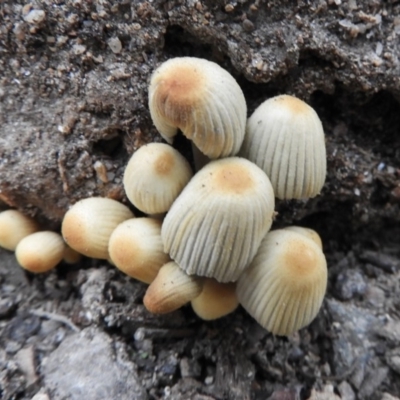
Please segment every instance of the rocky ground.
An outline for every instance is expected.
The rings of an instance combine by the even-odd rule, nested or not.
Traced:
[[[210,323],[201,322],[188,307],[162,318],[148,314],[141,303],[146,286],[127,278],[105,262],[86,260],[76,267],[61,265],[53,272],[39,276],[28,275],[17,266],[13,253],[0,252],[0,398],[11,399],[170,399],[392,399],[400,396],[400,112],[400,65],[399,60],[400,4],[396,2],[327,0],[319,2],[265,1],[118,1],[44,0],[31,2],[7,1],[0,2],[0,208],[15,207],[38,219],[45,228],[57,229],[68,206],[81,198],[99,194],[126,202],[121,183],[123,170],[130,155],[144,143],[161,140],[151,122],[147,106],[147,86],[151,72],[161,62],[173,56],[186,55],[203,57],[218,63],[235,75],[245,94],[250,114],[262,100],[279,93],[294,94],[313,105],[324,123],[328,155],[328,179],[320,196],[310,201],[278,202],[275,227],[296,223],[315,228],[321,234],[329,266],[329,288],[319,317],[307,328],[289,338],[276,338],[257,325],[242,309],[221,320]],[[176,147],[189,156],[189,145],[180,139]]]

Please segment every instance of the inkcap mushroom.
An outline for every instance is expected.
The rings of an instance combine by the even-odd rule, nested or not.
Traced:
[[[321,249],[315,242],[304,235],[290,230],[280,229],[268,233],[263,240],[257,253],[250,265],[239,278],[237,284],[237,293],[240,304],[265,328],[274,334],[287,336],[307,325],[315,318],[321,306],[326,291],[327,281],[327,267],[325,257]]]
[[[151,312],[157,314],[162,314],[171,312],[181,307],[199,295],[202,289],[202,278],[187,275],[175,262],[170,262],[162,266],[156,277],[148,288],[144,297],[143,302],[146,308]]]
[[[243,93],[236,81],[228,72],[215,63],[204,59],[189,57],[180,57],[167,60],[155,70],[151,78],[149,90],[149,106],[152,119],[160,134],[169,143],[171,143],[179,128],[184,135],[192,141],[202,153],[212,159],[230,156],[237,154],[242,143],[245,130],[247,107]]]
[[[91,197],[79,201],[70,208],[65,215],[62,224],[62,234],[67,244],[72,248],[82,254],[89,257],[101,259],[108,259],[108,245],[109,239],[114,229],[123,221],[134,217],[133,213],[124,205],[112,199],[99,197]]]
[[[176,198],[192,177],[191,167],[184,157],[176,150],[170,146],[162,143],[150,143],[139,148],[133,155],[129,161],[124,174],[123,182],[125,191],[128,198],[134,206],[144,213],[153,215],[167,212]]]
[[[149,284],[155,279],[161,267],[170,261],[168,254],[164,253],[161,237],[161,221],[153,218],[134,218],[122,222],[113,232],[110,238],[109,245],[109,254],[112,262],[116,267],[129,276],[136,279]]]
[[[187,273],[214,278],[221,282],[236,281],[244,269],[254,257],[261,241],[271,226],[274,210],[274,194],[268,178],[262,170],[248,160],[233,157],[210,162],[194,176],[173,204],[163,223],[161,236],[164,244],[164,249],[179,266]]]
[[[276,197],[280,199],[304,199],[314,197],[319,194],[325,182],[327,161],[323,128],[320,120],[314,109],[301,100],[289,95],[281,95],[267,100],[258,107],[248,120],[245,138],[239,155],[245,157],[259,166],[270,178]]]
[[[65,244],[60,234],[49,231],[40,231],[29,235],[20,241],[16,248],[15,254],[18,262],[24,269],[34,273],[41,273],[46,272],[54,268],[63,259],[65,248]]]
[[[15,250],[19,242],[25,237],[39,230],[39,226],[37,222],[31,218],[23,214],[17,210],[11,209],[0,212],[0,247],[4,248],[11,251]]]

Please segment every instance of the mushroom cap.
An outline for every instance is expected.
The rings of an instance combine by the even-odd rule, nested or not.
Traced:
[[[314,230],[309,228],[298,226],[288,226],[283,229],[288,230],[296,232],[306,236],[307,237],[315,242],[321,249],[322,251],[323,247],[322,241],[318,233]]]
[[[151,312],[157,314],[162,314],[171,312],[176,310],[196,297],[201,293],[202,287],[202,279],[195,276],[190,276],[180,269],[178,265],[174,262],[170,262],[162,266],[158,274],[148,288],[144,297],[143,302],[146,308]]]
[[[314,109],[302,101],[294,97],[286,95],[282,95],[270,99],[261,104],[254,112],[248,120],[246,130],[246,134],[240,154],[256,164],[265,171],[271,181],[276,197],[282,199],[301,199],[314,197],[319,194],[325,182],[327,161],[323,128],[320,120]]]
[[[67,244],[72,248],[82,254],[89,257],[103,259],[108,259],[108,245],[109,239],[114,229],[123,221],[134,217],[133,213],[124,205],[114,200],[108,198],[94,197],[90,197],[79,201],[70,208],[65,215],[62,224],[62,234]]]
[[[16,250],[16,257],[19,264],[25,269],[34,273],[41,273],[46,272],[54,268],[63,258],[65,248],[65,244],[60,234],[49,231],[42,231],[40,232],[36,232],[27,236],[18,243]]]
[[[126,195],[133,205],[143,212],[150,214],[158,214],[168,211],[173,202],[192,177],[192,171],[188,162],[179,152],[170,146],[162,143],[150,143],[139,148],[133,155],[129,161],[124,174],[123,182]]]
[[[327,269],[326,260],[319,246],[312,240],[301,234],[288,230],[283,229],[270,232],[264,238],[254,259],[239,279],[237,285],[237,294],[241,305],[266,329],[277,335],[288,335],[309,324],[316,316],[321,306],[326,291],[327,281]]]
[[[229,283],[222,283],[210,278],[204,278],[202,291],[199,296],[192,300],[191,304],[194,311],[199,317],[205,320],[212,320],[220,318],[227,315],[235,310],[239,304],[236,293],[236,284],[231,282]]]
[[[39,230],[39,224],[31,218],[23,214],[19,210],[9,210],[0,212],[0,247],[4,248],[11,251],[15,250],[19,242],[25,237]]]
[[[151,218],[134,218],[122,222],[113,232],[110,238],[109,245],[109,255],[114,265],[128,276],[149,284],[154,280],[162,266],[170,261],[168,254],[164,253],[161,237],[161,221]]]
[[[81,254],[67,245],[65,245],[65,248],[63,257],[63,261],[68,264],[75,264],[81,261],[82,257],[82,254]]]
[[[152,76],[149,89],[149,106],[152,119],[160,134],[167,142],[171,143],[179,128],[187,138],[193,141],[200,151],[212,159],[234,155],[238,152],[242,143],[245,131],[247,108],[243,93],[236,81],[228,72],[215,63],[203,59],[187,57],[169,59],[155,70]]]
[[[186,273],[215,278],[221,282],[235,281],[254,256],[262,239],[271,227],[274,210],[274,194],[268,178],[262,170],[248,160],[234,157],[210,162],[194,176],[171,207],[163,223],[161,233],[165,251],[171,256]]]

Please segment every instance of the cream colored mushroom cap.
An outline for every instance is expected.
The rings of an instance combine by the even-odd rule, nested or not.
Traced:
[[[315,242],[321,249],[322,251],[323,247],[323,246],[321,238],[318,233],[314,230],[312,229],[299,226],[288,226],[283,229],[288,230],[296,232],[304,235]]]
[[[282,95],[270,99],[261,104],[248,119],[245,136],[240,155],[257,164],[270,178],[276,197],[283,199],[302,199],[314,197],[319,194],[324,184],[326,176],[326,152],[323,128],[320,120],[314,109],[302,101],[294,97],[286,95]]]
[[[20,241],[16,249],[16,257],[19,264],[25,269],[34,273],[41,273],[46,272],[54,268],[63,258],[65,248],[65,244],[60,234],[49,231],[40,231],[27,236]]]
[[[186,273],[214,278],[221,282],[235,281],[254,256],[262,239],[270,228],[274,211],[274,194],[268,178],[262,170],[249,161],[241,158],[233,157],[210,162],[195,175],[171,207],[162,225],[162,238],[165,250]]]
[[[154,280],[162,266],[170,261],[168,254],[164,253],[161,237],[161,221],[151,218],[134,218],[122,222],[113,232],[110,238],[109,245],[109,252],[111,260],[116,267],[129,276],[136,279],[149,284]]]
[[[326,260],[319,246],[313,241],[304,235],[287,230],[277,230],[268,233],[262,242],[255,258],[239,279],[237,285],[237,294],[241,305],[266,329],[277,335],[289,335],[310,323],[316,316],[321,306],[326,291],[327,281],[327,269]]]
[[[174,201],[179,194],[192,177],[192,171],[189,164],[183,156],[176,150],[168,145],[160,143],[150,143],[139,148],[133,155],[129,161],[124,174],[123,182],[126,195],[133,205],[143,212],[149,214],[157,214],[167,212]]]
[[[31,218],[23,214],[17,210],[8,210],[0,212],[0,247],[4,248],[11,251],[15,250],[19,242],[25,237],[39,230],[39,224]]]
[[[239,304],[236,293],[236,284],[231,282],[229,283],[222,283],[210,278],[204,278],[202,291],[199,296],[192,300],[191,304],[194,311],[199,317],[205,320],[212,320],[220,318],[229,314],[237,308]]]
[[[149,90],[149,106],[152,119],[156,127],[162,136],[167,142],[171,143],[179,128],[187,138],[193,141],[200,151],[212,159],[234,155],[239,151],[243,140],[246,122],[247,107],[243,93],[236,81],[229,73],[217,64],[204,59],[188,57],[170,59],[157,68],[152,75]]]
[[[175,262],[170,262],[162,266],[157,276],[147,289],[143,302],[146,308],[151,312],[157,314],[162,314],[171,312],[179,308],[189,302],[200,294],[202,289],[202,281],[199,277],[187,275]]]
[[[62,224],[62,234],[67,244],[72,248],[82,254],[89,257],[103,259],[108,259],[108,245],[109,239],[114,229],[123,221],[134,217],[133,213],[124,205],[114,200],[108,198],[94,197],[90,197],[79,201],[70,208],[65,215]]]

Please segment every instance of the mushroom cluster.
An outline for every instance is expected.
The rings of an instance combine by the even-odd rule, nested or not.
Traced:
[[[107,260],[126,274],[149,285],[143,301],[148,310],[155,313],[171,312],[190,302],[195,313],[205,320],[218,318],[235,310],[239,303],[265,328],[278,335],[288,335],[310,323],[318,314],[327,286],[327,268],[320,237],[313,230],[300,227],[289,227],[269,232],[274,218],[275,199],[304,199],[316,196],[321,191],[326,175],[326,154],[322,125],[315,111],[300,99],[285,95],[269,99],[259,106],[248,120],[245,98],[238,84],[230,74],[215,63],[202,59],[184,57],[168,60],[153,72],[149,88],[149,107],[153,123],[167,143],[150,143],[139,148],[128,162],[123,179],[126,196],[135,208],[148,216],[136,218],[130,208],[114,200],[96,197],[80,200],[69,209],[62,222],[62,239],[53,232],[36,232],[38,228],[33,221],[21,220],[21,230],[25,233],[2,239],[2,221],[0,213],[0,246],[15,250],[22,267],[38,272],[46,270],[34,250],[38,247],[33,240],[46,240],[48,265],[56,265],[69,249],[89,257]],[[186,159],[171,146],[178,131],[192,141],[195,161],[201,156],[202,162],[196,163],[195,175]]]

